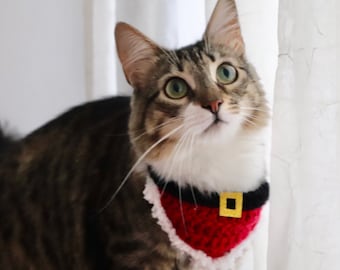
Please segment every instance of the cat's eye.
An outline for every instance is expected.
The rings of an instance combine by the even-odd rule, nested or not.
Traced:
[[[186,82],[182,79],[178,78],[171,78],[167,83],[165,87],[165,93],[169,98],[174,99],[180,99],[186,96],[188,92],[188,86]]]
[[[237,78],[237,70],[231,65],[226,63],[222,63],[217,69],[216,76],[219,83],[226,84],[230,84],[234,82]]]

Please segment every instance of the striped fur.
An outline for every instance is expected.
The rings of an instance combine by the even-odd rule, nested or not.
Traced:
[[[143,176],[137,174],[133,175],[115,201],[103,211],[100,211],[126,174],[135,158],[128,140],[127,120],[129,116],[129,98],[114,98],[83,105],[70,111],[31,134],[16,144],[8,154],[0,159],[0,234],[0,269],[101,269],[175,269],[177,263],[175,252],[169,247],[167,238],[160,230],[151,217],[149,204],[143,200],[142,193],[144,182]]]

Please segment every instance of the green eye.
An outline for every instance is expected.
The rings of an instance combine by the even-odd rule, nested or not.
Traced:
[[[221,64],[217,69],[217,73],[216,74],[218,82],[222,83],[223,84],[230,84],[234,82],[237,78],[237,73],[236,69],[232,66],[226,63],[223,63],[225,64]]]
[[[180,99],[186,96],[188,92],[188,87],[185,81],[179,78],[171,78],[167,83],[165,87],[165,93],[169,98],[174,99]]]

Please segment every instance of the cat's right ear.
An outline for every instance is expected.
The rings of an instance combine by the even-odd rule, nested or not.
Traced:
[[[159,50],[159,47],[152,41],[145,36],[139,31],[133,27],[125,23],[120,22],[116,24],[115,33],[115,37],[118,54],[120,60],[127,80],[130,85],[135,89],[143,86],[143,82],[148,81],[147,75],[149,68],[155,64]]]
[[[218,0],[214,10],[209,21],[204,35],[204,39],[208,41],[208,45],[210,43],[217,45],[227,46],[233,49],[235,53],[241,55],[245,53],[245,47],[241,32],[235,0]]]

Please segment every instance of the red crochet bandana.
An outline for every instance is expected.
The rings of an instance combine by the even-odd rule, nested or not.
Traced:
[[[195,189],[181,189],[181,196],[178,187],[173,181],[166,183],[149,168],[150,175],[159,189],[161,204],[164,209],[167,216],[175,230],[178,237],[194,249],[203,251],[208,256],[215,259],[224,256],[246,239],[254,229],[259,220],[262,207],[268,199],[269,193],[269,185],[265,181],[259,188],[254,191],[243,193],[242,217],[238,218],[220,216],[219,211],[219,194],[214,194],[208,197]]]

